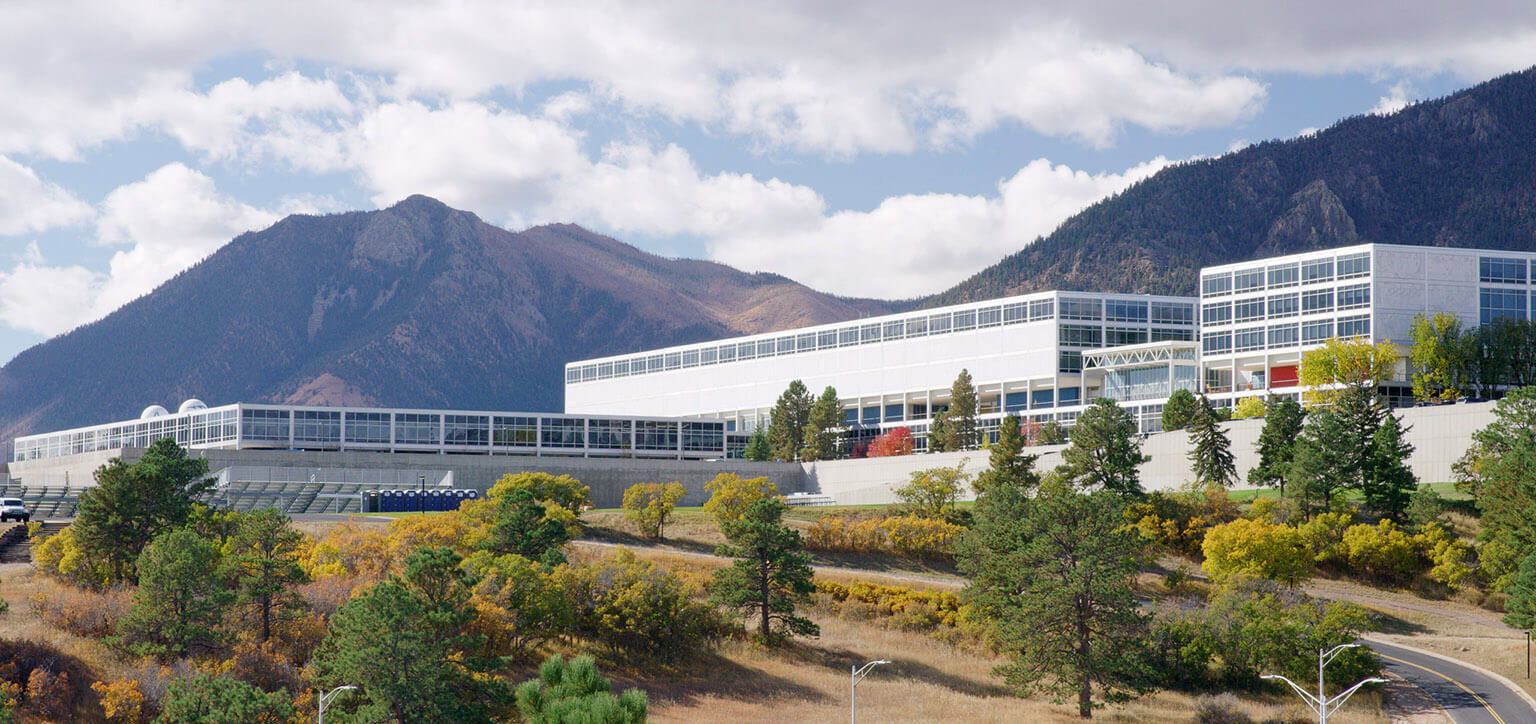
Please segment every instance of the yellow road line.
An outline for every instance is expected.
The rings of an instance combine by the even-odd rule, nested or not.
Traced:
[[[1380,657],[1392,661],[1417,668],[1436,675],[1454,684],[1470,695],[1480,703],[1499,724],[1506,724],[1494,709],[1480,696],[1459,681],[1443,673],[1415,663],[1377,652]]]

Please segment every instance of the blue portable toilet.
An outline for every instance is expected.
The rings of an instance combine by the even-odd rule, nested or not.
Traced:
[[[479,498],[479,494],[478,490],[470,489],[465,491],[464,491],[468,500],[475,500]]]
[[[443,498],[442,491],[434,489],[426,492],[427,497],[426,506],[426,510],[433,511],[440,511],[444,510]]]
[[[418,498],[416,490],[403,490],[398,492],[400,493],[400,512],[408,512],[418,510]]]
[[[395,490],[385,490],[381,492],[381,512],[398,512],[398,497]]]
[[[463,503],[467,498],[466,491],[457,489],[450,492],[453,494],[452,509],[457,510],[461,507]]]

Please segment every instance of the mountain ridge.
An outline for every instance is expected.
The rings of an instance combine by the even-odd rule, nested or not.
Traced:
[[[288,216],[264,230],[242,234],[204,260],[106,317],[25,350],[0,370],[0,437],[129,418],[150,403],[170,405],[194,395],[215,404],[237,401],[559,411],[563,392],[563,364],[575,359],[890,312],[904,303],[834,297],[781,277],[743,272],[712,262],[663,258],[567,223],[509,232],[426,196],[414,195],[384,210]]]

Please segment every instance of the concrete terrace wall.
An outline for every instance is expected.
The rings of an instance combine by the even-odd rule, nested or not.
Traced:
[[[213,471],[232,466],[243,468],[264,467],[314,471],[318,482],[340,482],[370,471],[439,471],[439,479],[451,471],[455,488],[486,491],[504,474],[522,472],[545,472],[556,475],[569,474],[590,487],[594,505],[601,508],[620,507],[623,490],[636,483],[680,481],[689,491],[680,506],[702,505],[708,496],[703,485],[721,472],[732,472],[747,477],[767,476],[783,493],[805,491],[805,477],[798,464],[758,463],[736,460],[706,461],[681,461],[673,459],[654,459],[415,454],[399,453],[232,450],[193,451],[193,455],[207,458]]]
[[[985,450],[856,460],[841,460],[802,464],[810,489],[832,496],[840,504],[880,504],[896,502],[892,490],[906,482],[913,471],[965,463],[965,469],[973,474],[986,468],[988,455]],[[1493,403],[1474,403],[1396,410],[1409,428],[1405,439],[1416,448],[1409,462],[1421,482],[1443,482],[1452,480],[1452,466],[1471,444],[1471,434],[1493,421]],[[1187,433],[1180,431],[1149,435],[1143,439],[1142,452],[1152,458],[1140,468],[1142,484],[1148,490],[1174,490],[1190,480],[1188,454],[1190,447]],[[1262,418],[1224,423],[1223,427],[1232,444],[1236,467],[1245,482],[1247,471],[1257,464],[1256,443],[1263,426]],[[1027,450],[1040,456],[1036,469],[1043,471],[1059,466],[1061,446],[1041,446]],[[1248,487],[1244,481],[1237,487]]]

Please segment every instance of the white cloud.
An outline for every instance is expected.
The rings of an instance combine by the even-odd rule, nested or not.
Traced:
[[[4,156],[0,156],[0,236],[11,236],[76,225],[88,220],[93,215],[90,206],[62,187],[42,181],[33,170]]]
[[[278,217],[275,213],[250,207],[218,192],[210,178],[177,162],[154,171],[142,180],[112,190],[101,204],[96,237],[98,243],[127,247],[112,254],[107,272],[97,272],[78,265],[47,266],[40,249],[32,248],[10,272],[0,272],[0,320],[15,328],[51,336],[100,317],[155,288],[176,273],[196,263],[240,233],[267,226]]]
[[[1090,174],[1038,158],[999,185],[997,195],[988,197],[945,194],[912,195],[888,198],[871,211],[840,211],[795,231],[774,234],[743,226],[722,234],[709,244],[711,258],[746,269],[775,271],[818,288],[841,294],[887,297],[909,297],[942,290],[1048,233],[1073,213],[1152,174],[1170,163],[1161,157],[1119,173]]]
[[[1405,108],[1410,103],[1409,96],[1411,91],[1407,84],[1400,82],[1392,86],[1389,90],[1389,94],[1380,98],[1377,103],[1368,113],[1376,115],[1389,115]]]

